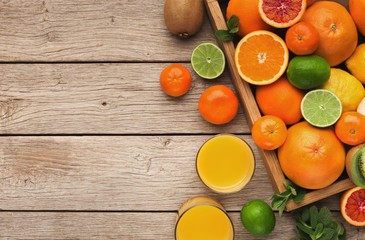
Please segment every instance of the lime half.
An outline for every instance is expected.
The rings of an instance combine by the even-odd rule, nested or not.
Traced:
[[[340,118],[342,111],[342,107],[340,99],[332,92],[327,90],[321,89],[316,89],[318,90],[313,90],[307,93],[304,97],[301,103],[301,111],[304,119],[312,125],[318,127],[327,127],[333,125]]]
[[[215,79],[223,73],[225,66],[225,57],[223,51],[216,45],[212,43],[206,42],[208,43],[202,43],[195,48],[192,53],[191,59],[191,63],[194,70],[200,77],[207,79]]]

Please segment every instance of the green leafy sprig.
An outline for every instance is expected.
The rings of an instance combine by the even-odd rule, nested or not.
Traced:
[[[239,30],[239,19],[236,15],[232,15],[228,21],[227,22],[227,26],[228,30],[226,30],[220,29],[215,32],[216,37],[221,40],[224,41],[229,41],[233,40],[234,34],[238,32]]]
[[[273,201],[272,202],[271,204],[273,208],[277,208],[279,211],[279,216],[281,216],[284,210],[287,203],[288,203],[292,198],[294,202],[298,203],[302,201],[306,193],[306,190],[294,184],[294,183],[287,179],[285,179],[283,183],[285,186],[287,190],[279,194],[275,194],[269,199]]]
[[[296,226],[298,235],[300,240],[346,240],[346,231],[342,223],[332,220],[332,215],[330,211],[327,207],[323,207],[318,211],[317,207],[313,206],[302,210],[297,210],[292,212],[296,220]],[[297,240],[297,238],[293,238],[290,240]]]

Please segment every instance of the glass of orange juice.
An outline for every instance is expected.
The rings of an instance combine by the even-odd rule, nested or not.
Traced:
[[[234,230],[232,222],[221,204],[220,204],[214,199],[207,197],[194,197],[185,202],[180,208],[178,212],[178,216],[175,229],[175,239],[178,240],[234,240]]]
[[[205,185],[214,191],[221,193],[232,193],[241,190],[250,180],[254,172],[255,162],[253,153],[249,145],[243,139],[231,134],[220,134],[210,139],[203,144],[197,155],[196,162],[196,166],[199,177]]]

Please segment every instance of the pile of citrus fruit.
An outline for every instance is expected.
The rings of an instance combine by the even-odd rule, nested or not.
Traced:
[[[344,217],[349,223],[356,225],[365,225],[365,70],[365,43],[358,45],[358,34],[365,35],[365,0],[349,0],[349,11],[343,6],[333,1],[285,0],[230,0],[227,9],[227,20],[233,15],[239,16],[240,31],[237,33],[241,38],[236,47],[235,56],[235,65],[242,80],[254,85],[256,101],[264,116],[256,121],[252,128],[252,136],[258,146],[267,150],[277,149],[279,161],[284,174],[298,186],[309,189],[319,189],[329,186],[338,179],[345,169],[345,163],[350,177],[358,187],[347,192],[342,199],[341,206]],[[346,150],[350,146],[357,146],[356,153],[346,158]]]

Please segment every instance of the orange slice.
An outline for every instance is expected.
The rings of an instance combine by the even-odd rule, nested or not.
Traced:
[[[356,187],[351,189],[344,193],[341,199],[341,212],[346,221],[351,224],[357,226],[365,226],[365,188]]]
[[[256,85],[264,85],[272,83],[279,79],[285,71],[288,64],[289,55],[287,46],[281,38],[275,34],[271,32],[263,30],[259,30],[250,33],[240,40],[235,51],[235,64],[241,78],[250,83]]]
[[[262,19],[268,24],[277,28],[284,28],[289,27],[293,25],[299,21],[303,15],[306,9],[306,0],[260,0],[259,3],[259,13]]]

